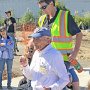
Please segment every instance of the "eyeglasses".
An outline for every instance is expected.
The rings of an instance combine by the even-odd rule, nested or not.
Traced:
[[[45,6],[40,7],[40,9],[46,9],[48,5],[43,5]]]

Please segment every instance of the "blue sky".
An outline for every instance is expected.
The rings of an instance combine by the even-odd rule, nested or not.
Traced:
[[[16,18],[20,18],[27,10],[28,8],[32,13],[33,11],[34,16],[37,16],[38,14],[39,8],[37,4],[37,0],[0,0],[0,15],[4,17],[5,17],[5,13],[4,12],[11,9],[13,11]],[[82,12],[86,12],[90,11],[90,0],[58,0],[61,1],[66,4],[64,5],[72,12],[70,13],[74,15],[74,12],[77,10],[80,15]]]

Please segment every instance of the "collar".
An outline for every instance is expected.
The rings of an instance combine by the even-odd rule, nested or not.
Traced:
[[[2,40],[6,39],[10,39],[10,36],[7,35],[7,38],[3,38],[1,35],[1,38]]]
[[[57,7],[56,10],[55,16],[51,19],[49,21],[49,16],[47,15],[48,24],[52,23],[56,18],[58,14],[60,9]]]
[[[40,50],[40,55],[46,54],[51,48],[52,50],[52,45],[50,44],[46,47],[41,51]]]

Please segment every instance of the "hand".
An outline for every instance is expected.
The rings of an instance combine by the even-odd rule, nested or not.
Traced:
[[[0,46],[4,46],[6,44],[4,43],[0,43]]]
[[[20,64],[24,67],[28,65],[28,62],[25,56],[21,56],[20,59]]]
[[[14,33],[14,37],[16,37],[16,33]]]
[[[70,54],[69,57],[69,61],[76,59],[76,54],[74,52]]]
[[[10,40],[8,43],[9,45],[13,43],[11,42]]]

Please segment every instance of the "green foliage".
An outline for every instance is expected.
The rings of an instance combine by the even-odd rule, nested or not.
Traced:
[[[55,6],[62,10],[66,10],[64,11],[68,10],[65,6],[63,2],[55,2]]]
[[[79,26],[82,22],[83,25],[90,26],[90,13],[86,14],[83,15],[85,16],[82,16],[76,15],[74,18],[76,22],[78,25]]]
[[[27,12],[21,17],[20,22],[22,24],[27,23],[34,22],[34,20],[35,20],[33,15],[32,12],[28,12],[30,11]]]
[[[40,9],[38,13],[39,13],[39,18],[42,14],[42,10]]]
[[[90,12],[84,14],[85,19],[85,23],[89,26],[90,26]]]
[[[0,26],[3,25],[4,25],[4,18],[0,16]]]

